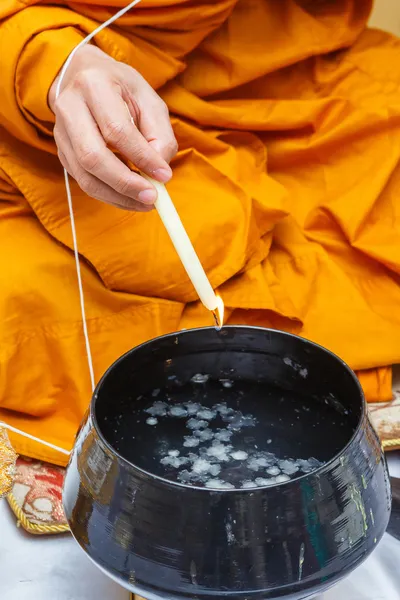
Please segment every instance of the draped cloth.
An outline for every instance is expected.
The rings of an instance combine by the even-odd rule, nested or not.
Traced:
[[[227,306],[227,322],[279,328],[308,338],[336,352],[358,372],[369,402],[391,398],[391,365],[400,362],[400,42],[387,34],[366,28],[371,4],[365,0],[145,0],[95,40],[103,51],[139,70],[168,104],[180,151],[172,164],[174,175],[168,188],[211,282]],[[126,4],[127,0],[39,1],[3,0],[0,4],[0,244],[2,260],[0,274],[0,419],[65,448],[69,448],[91,396],[84,344],[69,219],[62,172],[52,135],[54,117],[47,104],[47,91],[70,52],[91,30]],[[90,336],[97,380],[115,359],[132,347],[155,336],[185,328],[213,324],[210,316],[199,302],[156,212],[145,214],[128,213],[90,198],[72,185]],[[62,464],[63,458],[25,439],[12,438],[19,453]]]

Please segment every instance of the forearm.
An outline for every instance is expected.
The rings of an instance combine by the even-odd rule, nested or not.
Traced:
[[[7,129],[12,135],[31,145],[44,149],[49,147],[54,118],[48,104],[48,93],[51,85],[71,51],[86,35],[98,26],[97,22],[71,10],[52,6],[34,6],[21,10],[1,22],[0,29],[0,70],[2,74],[2,84],[0,88],[0,125]],[[114,30],[109,29],[96,36],[96,44],[107,53],[117,59],[136,67],[154,87],[158,87],[181,70],[181,63],[170,58],[140,39],[134,41],[123,36]]]

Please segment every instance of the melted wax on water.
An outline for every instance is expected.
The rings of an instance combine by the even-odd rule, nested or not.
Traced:
[[[147,425],[154,426],[165,419],[185,420],[185,428],[192,433],[183,436],[181,449],[171,449],[159,460],[166,470],[163,476],[190,485],[203,486],[214,489],[248,489],[288,482],[293,477],[308,473],[320,467],[323,463],[315,458],[301,459],[288,458],[280,459],[275,453],[259,450],[252,437],[244,438],[251,441],[243,449],[243,439],[237,447],[232,440],[237,433],[256,427],[257,419],[251,414],[245,414],[228,406],[226,402],[217,402],[212,407],[204,406],[199,402],[188,401],[170,406],[165,401],[155,400],[145,411],[149,416],[146,420]],[[205,386],[211,377],[205,374],[195,374],[191,380],[191,384]],[[234,388],[234,382],[229,379],[220,379],[220,385],[226,389]],[[161,391],[157,389],[150,394],[156,399]],[[272,440],[267,438],[265,444],[271,444]],[[190,448],[189,454],[182,455],[181,451],[187,452]]]

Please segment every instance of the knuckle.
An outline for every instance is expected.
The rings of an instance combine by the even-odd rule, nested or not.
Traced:
[[[113,121],[109,121],[104,124],[103,129],[103,135],[107,142],[111,144],[117,145],[124,141],[126,136],[124,125],[122,123]]]
[[[74,77],[72,83],[72,88],[79,90],[83,90],[88,87],[94,75],[93,70],[85,68],[87,69],[82,69],[77,72]]]
[[[117,181],[113,187],[114,187],[115,191],[124,196],[131,196],[136,193],[136,191],[133,187],[131,182],[123,178],[121,178],[117,180]]]
[[[162,145],[161,149],[161,153],[165,160],[170,161],[177,154],[178,150],[178,144],[175,138],[173,137],[169,139]]]
[[[84,66],[75,73],[73,79],[69,82],[70,92],[81,95],[86,96],[94,94],[105,85],[109,85],[109,81],[102,70],[93,66]]]
[[[145,150],[145,149],[138,145],[135,145],[132,150],[133,158],[133,162],[139,167],[143,167],[149,164],[151,160],[150,156],[148,154]]]
[[[179,146],[177,140],[174,138],[172,138],[167,144],[166,148],[169,153],[173,156],[175,156],[177,153],[179,149]]]
[[[85,170],[90,172],[96,169],[99,164],[101,160],[101,154],[96,150],[92,148],[81,148],[77,154],[77,159],[79,163]]]
[[[80,175],[77,181],[79,185],[79,186],[87,195],[91,196],[95,196],[95,191],[96,193],[95,187],[93,184],[93,179],[89,176],[85,175],[81,174],[83,175]]]

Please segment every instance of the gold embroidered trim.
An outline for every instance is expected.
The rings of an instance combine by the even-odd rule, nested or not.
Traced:
[[[15,498],[11,492],[7,497],[8,502],[11,508],[17,519],[17,527],[21,526],[28,532],[35,535],[55,534],[59,534],[64,533],[69,531],[69,527],[67,524],[57,525],[40,525],[30,522],[17,502]]]
[[[396,438],[398,439],[388,440],[384,440],[382,443],[382,447],[384,450],[389,449],[395,449],[400,448],[400,438]]]

